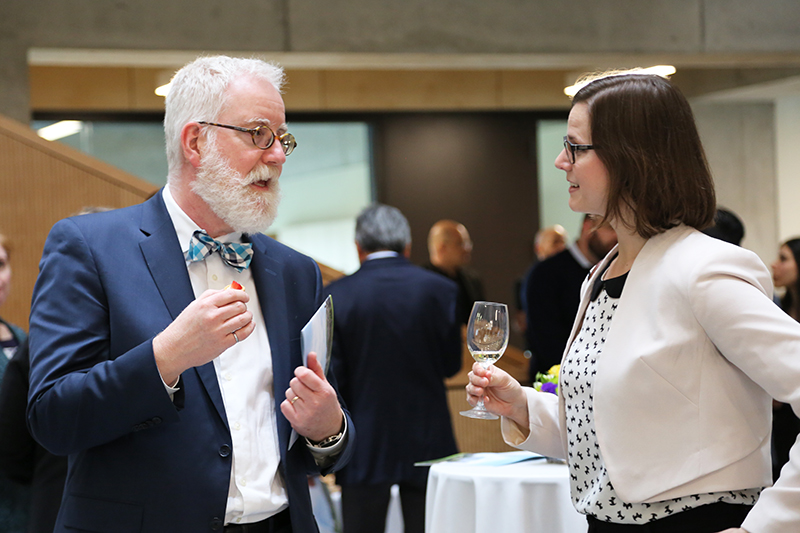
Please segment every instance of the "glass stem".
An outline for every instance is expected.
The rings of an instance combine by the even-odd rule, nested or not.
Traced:
[[[484,403],[484,396],[481,396],[476,406],[475,405],[475,410],[486,411],[486,409]],[[491,363],[487,363],[483,362],[485,363],[480,363],[483,368],[485,369],[489,367]]]

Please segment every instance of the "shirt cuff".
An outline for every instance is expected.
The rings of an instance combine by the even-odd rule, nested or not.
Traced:
[[[315,446],[306,438],[305,439],[307,446],[312,455],[318,458],[327,457],[339,453],[342,449],[347,439],[348,431],[347,417],[342,412],[344,428],[341,433],[341,437],[334,443],[323,448]]]
[[[181,388],[177,387],[180,383],[180,376],[175,383],[175,387],[166,384],[162,376],[160,376],[162,383],[169,395],[171,401],[174,401],[174,394],[178,392]]]

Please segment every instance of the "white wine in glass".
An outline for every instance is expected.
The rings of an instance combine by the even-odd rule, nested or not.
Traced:
[[[474,303],[467,328],[467,347],[474,359],[485,368],[497,361],[502,355],[507,347],[509,335],[508,307],[504,304],[492,302],[479,301]],[[498,417],[485,409],[482,397],[474,408],[460,412],[461,415],[472,418],[485,419],[497,419]]]

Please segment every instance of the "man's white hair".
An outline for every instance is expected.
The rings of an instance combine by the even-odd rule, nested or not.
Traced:
[[[184,159],[181,147],[181,130],[189,122],[202,121],[215,122],[226,104],[226,89],[233,80],[243,75],[264,79],[270,83],[280,92],[284,84],[285,75],[282,67],[257,59],[237,58],[225,56],[210,56],[199,58],[181,68],[174,76],[166,99],[164,124],[166,151],[170,178],[181,169]]]

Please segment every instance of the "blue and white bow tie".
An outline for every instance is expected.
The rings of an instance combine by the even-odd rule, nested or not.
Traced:
[[[205,230],[197,230],[193,233],[186,256],[186,259],[191,262],[200,261],[204,260],[207,256],[218,251],[224,262],[241,272],[249,267],[253,254],[252,243],[235,243],[237,242],[226,243],[218,241],[210,237]]]

